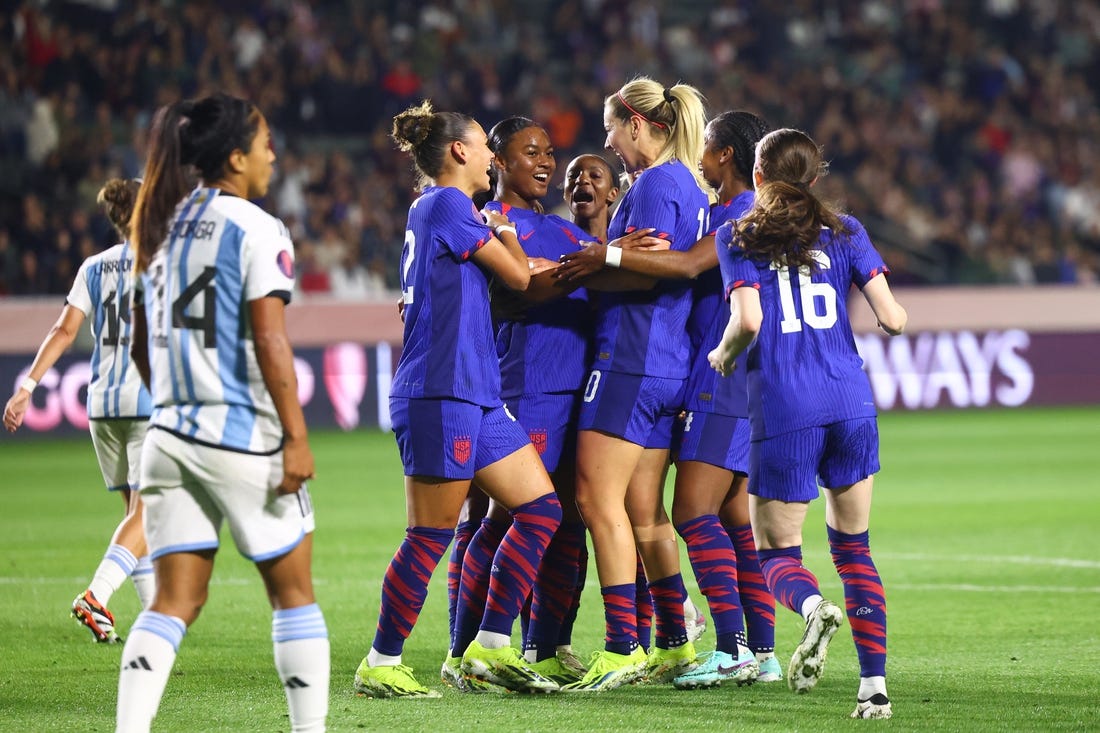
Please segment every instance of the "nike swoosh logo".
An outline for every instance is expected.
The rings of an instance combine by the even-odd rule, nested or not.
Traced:
[[[520,239],[524,241],[528,240],[534,233],[534,231],[531,231],[524,234],[520,235]]]
[[[737,671],[740,667],[740,665],[725,666],[719,665],[717,669],[718,673],[723,674],[728,674]]]

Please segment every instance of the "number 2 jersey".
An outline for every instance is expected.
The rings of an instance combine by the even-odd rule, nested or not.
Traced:
[[[82,263],[66,300],[69,305],[83,312],[88,320],[94,343],[91,359],[91,375],[87,392],[87,411],[89,419],[148,418],[152,408],[151,398],[130,358],[129,347],[131,339],[130,294],[133,261],[128,243],[121,243],[90,257]]]
[[[135,298],[142,297],[148,329],[153,405],[151,427],[163,429],[192,442],[248,453],[269,454],[280,450],[283,438],[282,425],[263,380],[254,349],[249,302],[269,295],[290,302],[294,270],[293,247],[284,224],[247,200],[210,188],[197,188],[178,206],[166,239],[135,286]]]
[[[871,389],[856,348],[846,306],[847,296],[853,283],[861,288],[874,277],[889,271],[859,222],[850,216],[840,217],[850,232],[843,236],[823,227],[816,248],[817,270],[802,267],[797,273],[787,266],[750,259],[736,244],[731,248],[733,222],[721,226],[715,237],[727,300],[738,287],[758,288],[764,317],[759,332],[743,356],[747,377],[748,401],[753,441],[800,429],[877,415]]]

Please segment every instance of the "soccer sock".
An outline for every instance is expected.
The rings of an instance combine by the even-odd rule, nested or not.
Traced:
[[[861,701],[869,700],[873,695],[878,694],[887,695],[885,676],[873,676],[871,677],[861,677],[857,699]]]
[[[148,608],[154,599],[156,586],[154,569],[150,555],[147,554],[138,559],[137,564],[130,577],[135,589],[142,608]]]
[[[328,634],[322,613],[318,605],[314,604],[288,609],[274,610],[272,621],[272,635],[275,665],[286,694],[292,731],[296,733],[311,733],[323,731],[327,714],[330,671],[330,660]]]
[[[513,521],[501,542],[493,559],[484,614],[479,630],[510,636],[514,622],[531,590],[541,561],[561,521],[562,509],[555,493],[547,493],[510,511]]]
[[[454,534],[453,530],[424,527],[411,527],[406,530],[405,538],[388,567],[383,580],[378,624],[372,647],[381,654],[393,656],[401,655],[404,643],[416,622],[425,600],[431,575],[445,552]]]
[[[585,541],[585,526],[579,522],[563,522],[552,539],[541,562],[532,592],[530,620],[525,638],[524,650],[534,650],[537,661],[553,657],[560,638],[560,630],[573,602],[579,570],[580,550]]]
[[[455,629],[451,644],[452,656],[462,656],[466,648],[476,635],[484,612],[491,568],[494,556],[509,526],[485,517],[471,539],[464,557],[460,577],[460,585],[455,617]]]
[[[152,611],[142,611],[131,628],[123,649],[118,688],[116,733],[128,733],[133,730],[147,733],[156,714],[181,642],[187,627],[181,619]]]
[[[652,627],[654,612],[654,601],[649,589],[643,565],[639,556],[636,572],[635,591],[636,616],[635,621],[637,632],[637,639],[640,646],[648,653],[651,645]]]
[[[845,596],[847,616],[855,644],[862,678],[885,677],[887,617],[884,589],[870,553],[868,531],[857,534],[845,534],[827,526],[828,537],[833,561],[842,581]]]
[[[581,595],[586,584],[588,569],[589,554],[586,542],[582,536],[578,561],[578,574],[569,610],[563,620],[560,630],[557,644],[559,647],[571,645],[573,628],[579,611]]]
[[[88,589],[102,605],[106,606],[113,594],[133,572],[137,564],[137,559],[127,548],[117,544],[110,544],[107,550],[95,572]]]
[[[754,540],[751,525],[745,524],[737,527],[725,526],[726,530],[731,539],[736,554],[738,589],[740,600],[744,613],[749,648],[754,652],[767,654],[774,651],[775,641],[775,600],[764,578]]]
[[[803,566],[801,546],[758,551],[764,576],[776,600],[785,607],[802,615],[804,602],[814,596],[820,596],[817,578]]]
[[[617,654],[628,655],[639,645],[636,622],[636,584],[627,583],[620,585],[601,587],[604,605],[606,630],[605,637],[605,650]]]
[[[448,562],[447,574],[449,631],[449,638],[453,644],[456,626],[457,610],[463,560],[469,544],[478,526],[478,522],[469,520],[458,523],[456,528],[452,549]]]
[[[652,598],[656,620],[655,647],[662,649],[669,649],[681,646],[688,641],[685,625],[683,607],[688,596],[680,572],[671,576],[649,583],[649,592]]]
[[[731,540],[715,514],[700,516],[675,527],[687,546],[688,556],[700,590],[706,598],[714,622],[717,639],[717,650],[732,654],[737,654],[737,633],[744,634],[744,624],[738,591],[738,577],[736,573],[736,558]]]

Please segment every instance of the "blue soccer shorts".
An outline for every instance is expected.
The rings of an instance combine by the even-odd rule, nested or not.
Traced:
[[[765,498],[791,502],[809,502],[819,497],[819,483],[827,489],[850,486],[874,474],[880,470],[877,421],[874,417],[852,419],[824,426],[807,428],[752,442],[750,448],[750,478],[749,493]]]

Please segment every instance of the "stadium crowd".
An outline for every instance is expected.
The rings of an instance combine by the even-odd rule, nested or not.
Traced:
[[[823,194],[859,216],[891,266],[895,284],[1002,283],[1094,283],[1100,270],[1100,107],[1092,80],[1100,77],[1100,5],[1039,0],[860,0],[800,0],[780,6],[737,0],[661,3],[654,0],[434,0],[425,3],[280,0],[232,2],[24,2],[0,18],[0,295],[67,293],[81,259],[113,243],[110,225],[96,210],[95,194],[109,177],[141,175],[151,112],[166,102],[219,89],[249,98],[268,113],[278,157],[276,183],[264,206],[287,223],[297,247],[301,290],[360,299],[396,288],[405,212],[413,193],[413,173],[388,137],[392,115],[421,98],[471,114],[487,127],[513,113],[531,116],[548,129],[560,160],[603,147],[602,97],[637,74],[694,84],[706,95],[711,110],[748,108],[777,125],[805,129],[823,146],[833,174],[821,182]]]

